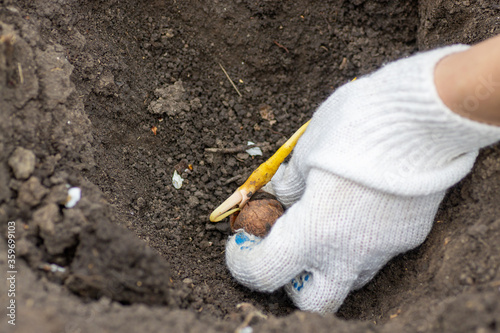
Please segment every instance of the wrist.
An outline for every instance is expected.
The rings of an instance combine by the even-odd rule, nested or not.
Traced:
[[[336,175],[388,193],[411,196],[428,194],[447,189],[464,177],[471,169],[480,148],[490,145],[500,139],[500,128],[465,118],[451,111],[443,102],[438,94],[434,81],[435,66],[444,57],[470,49],[464,45],[455,45],[420,54],[389,64],[378,71],[341,87],[317,110],[308,129],[296,146],[294,155],[308,157],[301,161],[305,177],[310,167],[319,167]]]
[[[463,52],[455,53],[444,58],[436,65],[434,81],[437,91],[444,104],[452,111],[462,116],[472,120],[493,125],[500,125],[500,64],[498,60],[500,56],[500,35],[476,45]]]

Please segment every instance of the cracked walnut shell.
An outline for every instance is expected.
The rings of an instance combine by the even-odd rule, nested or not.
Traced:
[[[249,233],[261,237],[265,237],[271,229],[278,218],[284,213],[284,209],[280,202],[273,196],[267,192],[259,191],[249,201],[242,209],[242,210],[234,214],[230,218],[230,222],[231,230],[234,232],[239,229],[243,229]]]

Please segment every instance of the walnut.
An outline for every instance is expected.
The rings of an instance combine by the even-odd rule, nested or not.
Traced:
[[[266,236],[278,218],[284,213],[284,209],[280,202],[273,196],[266,192],[260,191],[253,195],[248,203],[244,206],[240,212],[233,214],[230,218],[230,225],[233,232],[239,229],[243,229],[249,233],[261,237]]]

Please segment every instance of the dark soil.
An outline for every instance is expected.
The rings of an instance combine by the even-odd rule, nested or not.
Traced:
[[[296,310],[281,290],[271,295],[252,292],[234,282],[224,264],[224,243],[230,232],[228,223],[210,224],[207,215],[289,136],[311,116],[318,104],[341,84],[379,68],[382,64],[423,50],[455,43],[475,43],[500,33],[500,7],[492,1],[340,1],[225,1],[115,1],[83,1],[71,0],[0,1],[0,209],[1,253],[7,253],[7,222],[16,221],[16,326],[9,325],[4,314],[0,325],[2,332],[99,332],[103,331],[140,332],[230,332],[250,324],[257,332],[415,332],[500,332],[500,145],[482,150],[472,174],[451,190],[442,205],[429,239],[420,247],[393,260],[362,290],[352,293],[336,315],[320,316]],[[243,151],[229,154],[205,152],[206,148],[224,148],[245,145],[248,140],[262,144],[264,155],[251,157]],[[74,208],[65,208],[67,185],[82,188],[82,198]],[[171,185],[174,169],[185,179],[180,190]],[[2,308],[10,302],[3,287],[0,293]],[[0,261],[2,272],[9,271],[5,254]],[[239,92],[231,85],[222,68],[229,74]]]

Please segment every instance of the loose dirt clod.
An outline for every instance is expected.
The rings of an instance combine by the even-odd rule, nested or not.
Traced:
[[[16,178],[19,179],[26,179],[33,173],[35,166],[35,155],[32,151],[25,149],[22,147],[17,147],[16,149],[8,161],[9,165],[12,169]]]

